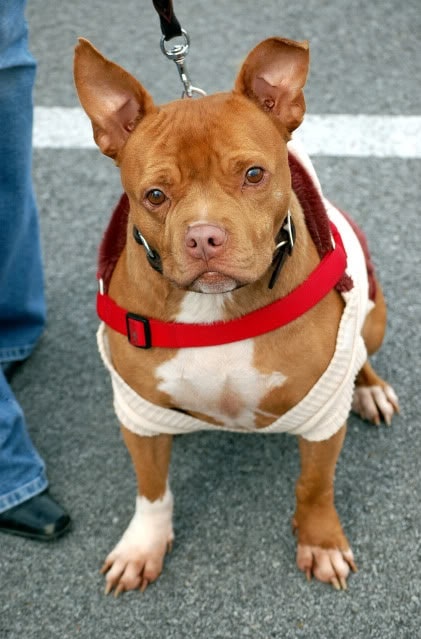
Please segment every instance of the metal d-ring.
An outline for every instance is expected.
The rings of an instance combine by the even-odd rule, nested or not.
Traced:
[[[190,44],[190,38],[187,32],[183,29],[181,29],[182,35],[184,41],[183,43],[174,45],[171,49],[167,49],[165,45],[167,41],[163,34],[160,41],[160,46],[163,53],[166,57],[172,60],[180,59],[181,56],[184,59],[187,55],[189,50]]]
[[[133,236],[137,243],[143,246],[147,254],[150,259],[154,259],[156,254],[155,253],[151,248],[148,243],[147,241],[140,231],[135,225],[133,228]]]
[[[147,259],[150,265],[158,272],[162,274],[163,270],[161,258],[158,252],[151,248],[147,241],[140,231],[136,226],[133,226],[133,236],[136,242],[144,248],[146,252]]]
[[[286,245],[289,245],[289,252],[291,252],[294,246],[295,238],[295,229],[293,228],[292,221],[291,212],[289,209],[288,212],[287,217],[282,227],[281,231],[287,233],[287,239],[281,241],[276,245],[274,250],[275,252],[280,248]]]

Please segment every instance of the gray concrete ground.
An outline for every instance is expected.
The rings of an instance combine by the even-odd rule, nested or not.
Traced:
[[[336,486],[338,507],[361,570],[349,580],[349,592],[340,594],[316,582],[309,584],[296,569],[290,523],[298,461],[294,438],[202,434],[175,439],[171,481],[176,498],[176,542],[161,579],[144,594],[128,593],[117,600],[103,595],[103,579],[98,572],[102,559],[119,537],[133,512],[135,484],[130,462],[120,438],[112,408],[109,381],[96,353],[94,300],[96,247],[120,188],[116,168],[96,151],[69,150],[35,151],[34,171],[42,224],[49,307],[49,327],[34,356],[15,377],[14,388],[25,409],[35,443],[46,460],[53,493],[70,511],[74,521],[73,532],[55,544],[47,545],[2,535],[0,539],[0,636],[5,639],[143,637],[147,639],[253,637],[257,639],[322,638],[395,639],[420,637],[421,568],[419,391],[421,298],[419,292],[420,260],[420,162],[391,159],[314,158],[326,194],[356,216],[366,230],[389,303],[389,333],[375,366],[397,389],[403,410],[391,429],[370,427],[351,416],[349,432],[338,469]],[[274,34],[311,39],[312,69],[306,93],[309,113],[420,114],[419,0],[372,2],[276,2],[176,0],[176,14],[194,38],[189,68],[194,82],[210,91],[229,88],[243,55],[259,40]],[[150,2],[29,0],[32,50],[40,62],[35,104],[42,106],[77,106],[71,75],[73,45],[78,35],[87,36],[108,55],[138,75],[159,102],[178,96],[180,88],[174,67],[162,57],[158,47],[158,22]]]

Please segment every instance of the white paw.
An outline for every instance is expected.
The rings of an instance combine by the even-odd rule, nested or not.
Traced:
[[[162,499],[151,502],[144,497],[137,497],[135,513],[129,525],[118,544],[107,557],[101,569],[102,574],[106,574],[106,582],[105,593],[107,594],[114,589],[116,596],[125,591],[139,589],[143,592],[150,583],[156,580],[161,573],[166,552],[170,550],[174,537],[172,523],[173,497],[168,487]]]
[[[308,581],[313,576],[320,581],[326,583],[331,583],[336,590],[347,590],[347,583],[346,581],[350,571],[356,572],[357,570],[354,560],[353,554],[351,548],[344,551],[337,549],[326,549],[316,546],[298,544],[296,560],[299,569],[305,572]]]
[[[352,410],[358,414],[364,419],[372,422],[379,426],[382,418],[387,425],[391,425],[393,415],[399,412],[399,402],[396,394],[391,386],[385,385],[384,387],[378,386],[357,386],[354,391]]]

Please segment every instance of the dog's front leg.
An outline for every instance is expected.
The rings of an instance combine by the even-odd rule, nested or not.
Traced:
[[[300,569],[305,572],[308,579],[313,575],[322,582],[330,583],[337,589],[346,589],[346,582],[350,569],[356,571],[353,555],[342,529],[334,504],[334,476],[336,464],[345,436],[346,426],[343,426],[336,434],[326,441],[313,442],[300,438],[299,443],[301,462],[301,472],[296,488],[297,505],[293,523],[294,528],[298,535],[297,564]]]
[[[160,435],[152,437],[140,437],[122,426],[123,437],[132,459],[137,477],[138,491],[135,514],[119,542],[106,559],[101,571],[106,577],[106,595],[115,588],[115,594],[138,588],[142,591],[160,575],[167,549],[170,549],[174,537],[172,523],[173,499],[169,486],[168,477],[172,439],[171,435]]]

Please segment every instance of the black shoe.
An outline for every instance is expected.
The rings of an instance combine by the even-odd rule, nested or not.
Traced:
[[[20,368],[27,360],[27,358],[22,360],[16,360],[4,363],[2,365],[3,372],[8,383],[10,384],[15,374]]]
[[[46,491],[0,514],[0,532],[26,537],[43,541],[55,540],[69,529],[71,521],[69,516],[49,495]]]

